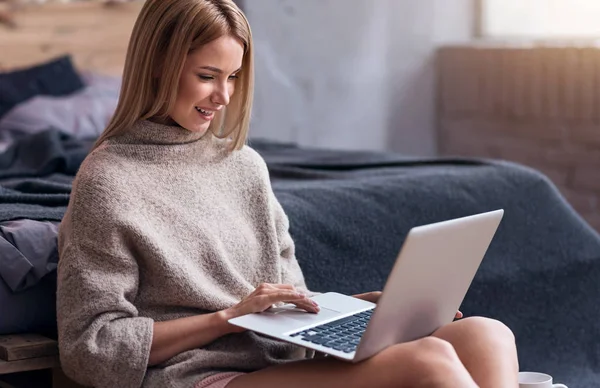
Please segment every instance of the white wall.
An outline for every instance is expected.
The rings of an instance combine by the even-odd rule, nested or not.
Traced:
[[[244,7],[253,29],[256,51],[256,88],[254,113],[251,132],[252,136],[295,142],[303,145],[351,149],[393,150],[411,154],[432,155],[436,153],[435,82],[434,49],[440,43],[467,40],[471,33],[473,11],[472,0],[245,0]]]

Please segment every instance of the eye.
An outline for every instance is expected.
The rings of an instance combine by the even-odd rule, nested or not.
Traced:
[[[205,81],[212,80],[215,78],[213,76],[209,75],[198,74],[198,77],[202,80],[207,80]]]
[[[231,75],[229,78],[229,80],[234,80],[239,78],[239,77],[236,73],[235,75]]]

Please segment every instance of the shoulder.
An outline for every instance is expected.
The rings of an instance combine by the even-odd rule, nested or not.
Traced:
[[[221,159],[216,162],[216,168],[214,169],[215,177],[222,181],[226,181],[228,186],[235,192],[240,192],[244,195],[246,199],[250,196],[263,195],[271,189],[271,185],[269,173],[266,162],[260,154],[248,145],[244,145],[241,149],[231,151],[224,148]]]
[[[83,207],[87,209],[99,207],[106,208],[113,204],[117,204],[129,195],[127,186],[128,178],[136,169],[132,163],[131,159],[114,152],[108,147],[102,145],[91,152],[82,163],[73,182],[70,204],[74,206]]]
[[[254,173],[259,172],[267,177],[268,171],[266,162],[260,154],[250,146],[246,144],[240,149],[231,151],[230,148],[230,140],[213,136],[213,144],[215,144],[220,156],[217,158],[235,168],[241,173],[248,172]]]
[[[74,185],[83,183],[99,185],[104,182],[109,183],[120,175],[127,174],[131,167],[131,159],[114,151],[112,147],[105,145],[101,145],[89,153],[82,163],[79,169],[75,179]]]
[[[129,190],[127,185],[123,183],[126,170],[130,168],[126,159],[107,151],[101,146],[91,152],[82,163],[73,183],[67,210],[61,222],[59,237],[59,243],[61,247],[66,243],[73,243],[78,246],[103,239],[104,242],[113,241],[120,232],[118,226],[127,224],[135,199],[139,195]]]
[[[236,156],[238,161],[247,165],[258,169],[264,172],[268,171],[266,162],[260,154],[249,145],[245,145],[239,150],[233,151],[232,155]]]
[[[265,161],[261,155],[251,147],[247,145],[245,145],[239,150],[231,152],[231,157],[240,173],[240,174],[253,179],[258,179],[263,182],[267,182],[270,180],[268,167]]]

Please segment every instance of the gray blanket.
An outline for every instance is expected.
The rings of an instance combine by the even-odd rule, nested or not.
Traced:
[[[298,259],[311,289],[350,293],[381,289],[406,234],[413,226],[500,208],[505,209],[505,217],[461,308],[466,315],[481,315],[502,319],[516,333],[522,370],[545,371],[573,387],[594,387],[600,379],[599,290],[600,268],[600,237],[568,205],[547,178],[533,170],[509,163],[483,160],[407,158],[393,153],[349,152],[309,149],[255,140],[252,144],[264,157],[269,167],[275,193],[290,218],[292,235],[296,242]],[[64,169],[58,172],[27,160],[27,152],[0,171],[0,220],[23,218],[59,221],[68,199],[69,173]],[[61,146],[72,139],[57,140],[49,133],[39,141],[53,141],[62,159],[86,149],[86,144]],[[14,166],[45,173],[38,177],[13,173]],[[69,166],[49,156],[37,160],[51,160],[59,166]]]
[[[600,387],[600,243],[600,236],[583,221],[546,177],[531,169],[501,161],[436,159],[416,160],[394,154],[334,151],[266,146],[263,153],[272,173],[274,190],[291,218],[291,232],[297,244],[297,255],[310,287],[322,291],[334,289],[346,294],[381,289],[406,234],[414,226],[501,208],[505,209],[505,216],[461,308],[466,315],[481,315],[500,319],[514,331],[517,338],[521,370],[546,371],[571,387]]]
[[[23,137],[12,145],[0,155],[0,222],[8,220],[23,218],[38,220],[60,221],[68,203],[72,179],[86,155],[93,141],[83,141],[62,133],[57,130],[49,130],[35,134]]]

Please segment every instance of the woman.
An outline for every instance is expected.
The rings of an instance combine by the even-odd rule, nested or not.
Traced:
[[[244,144],[247,136],[253,89],[252,37],[246,18],[231,0],[147,0],[135,24],[126,60],[122,90],[115,116],[83,163],[74,182],[70,204],[61,226],[59,240],[58,320],[61,361],[66,373],[81,384],[103,387],[299,387],[507,387],[516,386],[518,367],[513,333],[497,321],[471,317],[442,327],[429,338],[393,346],[356,365],[325,357],[311,358],[306,349],[246,332],[227,323],[229,318],[264,310],[277,302],[291,302],[313,314],[320,310],[312,301],[294,254],[294,244],[288,232],[288,220],[271,189],[267,168],[259,155]],[[356,297],[376,301],[380,293],[366,293]]]

